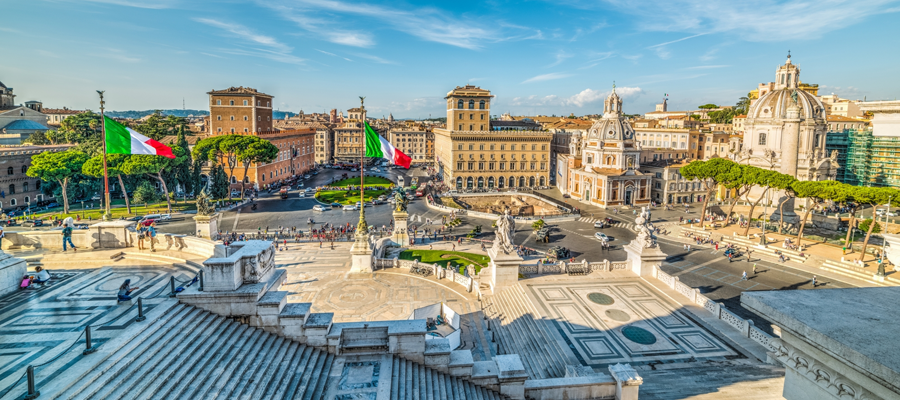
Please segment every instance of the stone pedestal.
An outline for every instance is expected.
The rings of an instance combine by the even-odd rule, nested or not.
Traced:
[[[202,215],[198,215],[193,217],[196,223],[196,233],[198,237],[210,239],[218,232],[217,223],[220,214],[216,213],[211,215],[206,216]]]
[[[394,228],[391,239],[398,245],[402,247],[409,246],[410,244],[410,239],[408,233],[408,212],[399,212],[395,211],[393,214],[394,224]]]
[[[882,234],[886,243],[884,251],[885,252],[885,256],[894,266],[894,271],[900,271],[900,235],[896,234]]]
[[[626,252],[629,269],[637,275],[651,277],[653,273],[653,266],[661,264],[668,256],[660,250],[658,246],[650,247],[645,247],[642,241],[634,240],[623,247]]]
[[[518,281],[519,267],[524,260],[515,253],[506,254],[496,246],[492,246],[488,251],[488,255],[491,259],[488,266],[491,271],[491,277],[490,282],[491,290],[496,294],[508,287],[515,285]]]
[[[25,261],[0,251],[0,296],[18,290],[20,284],[27,270],[27,266]]]
[[[369,273],[374,272],[374,268],[372,256],[373,253],[371,244],[367,233],[363,232],[356,235],[356,240],[351,248],[351,273]]]

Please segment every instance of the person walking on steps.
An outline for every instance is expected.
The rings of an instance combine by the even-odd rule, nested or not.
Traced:
[[[150,244],[150,248],[151,252],[155,252],[156,232],[155,225],[156,225],[155,221],[151,220],[147,226],[147,236],[149,240]]]
[[[77,251],[77,249],[72,242],[72,238],[71,240],[73,230],[71,218],[67,218],[65,222],[65,226],[62,231],[63,239],[63,251],[66,252],[67,250],[67,243],[74,250],[72,251]]]

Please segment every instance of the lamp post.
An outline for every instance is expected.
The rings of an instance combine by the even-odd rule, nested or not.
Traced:
[[[884,261],[884,255],[885,255],[887,240],[883,239],[882,251],[880,257],[878,261],[878,269],[876,275],[877,277],[882,278],[885,276]],[[882,235],[884,239],[884,237],[888,232],[887,228],[888,228],[890,212],[890,208],[892,197],[890,195],[887,205],[887,210],[885,214],[885,227],[884,231]],[[874,218],[873,221],[874,224]]]
[[[762,233],[760,237],[760,245],[765,247],[767,244],[766,238],[765,238],[767,226],[765,217],[767,216],[768,210],[769,201],[767,197],[763,217],[763,226]],[[768,192],[770,188],[769,186],[770,182],[768,179],[766,184],[767,188],[765,194],[768,198]]]

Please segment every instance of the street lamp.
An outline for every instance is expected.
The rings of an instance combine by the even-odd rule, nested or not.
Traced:
[[[882,278],[885,276],[884,261],[884,255],[885,255],[887,240],[883,239],[882,251],[878,263],[878,270],[876,274],[877,277]],[[893,196],[889,196],[889,200],[887,204],[887,210],[885,214],[885,227],[884,231],[882,235],[884,239],[884,237],[888,232],[887,228],[888,228],[890,212],[890,208],[892,197]],[[874,224],[874,218],[873,221]]]
[[[763,226],[762,233],[760,237],[760,245],[764,247],[768,245],[765,237],[767,226],[765,217],[767,216],[768,212],[769,199],[767,198],[766,200],[763,218]],[[769,186],[770,182],[768,179],[766,184],[767,188],[765,194],[768,198],[768,192],[770,188]]]

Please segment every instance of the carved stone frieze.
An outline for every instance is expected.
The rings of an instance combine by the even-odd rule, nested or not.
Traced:
[[[806,378],[837,398],[859,400],[878,400],[882,398],[874,395],[860,385],[821,363],[809,355],[787,344],[782,339],[773,339],[770,343],[774,355],[783,365],[797,372],[797,374]]]

